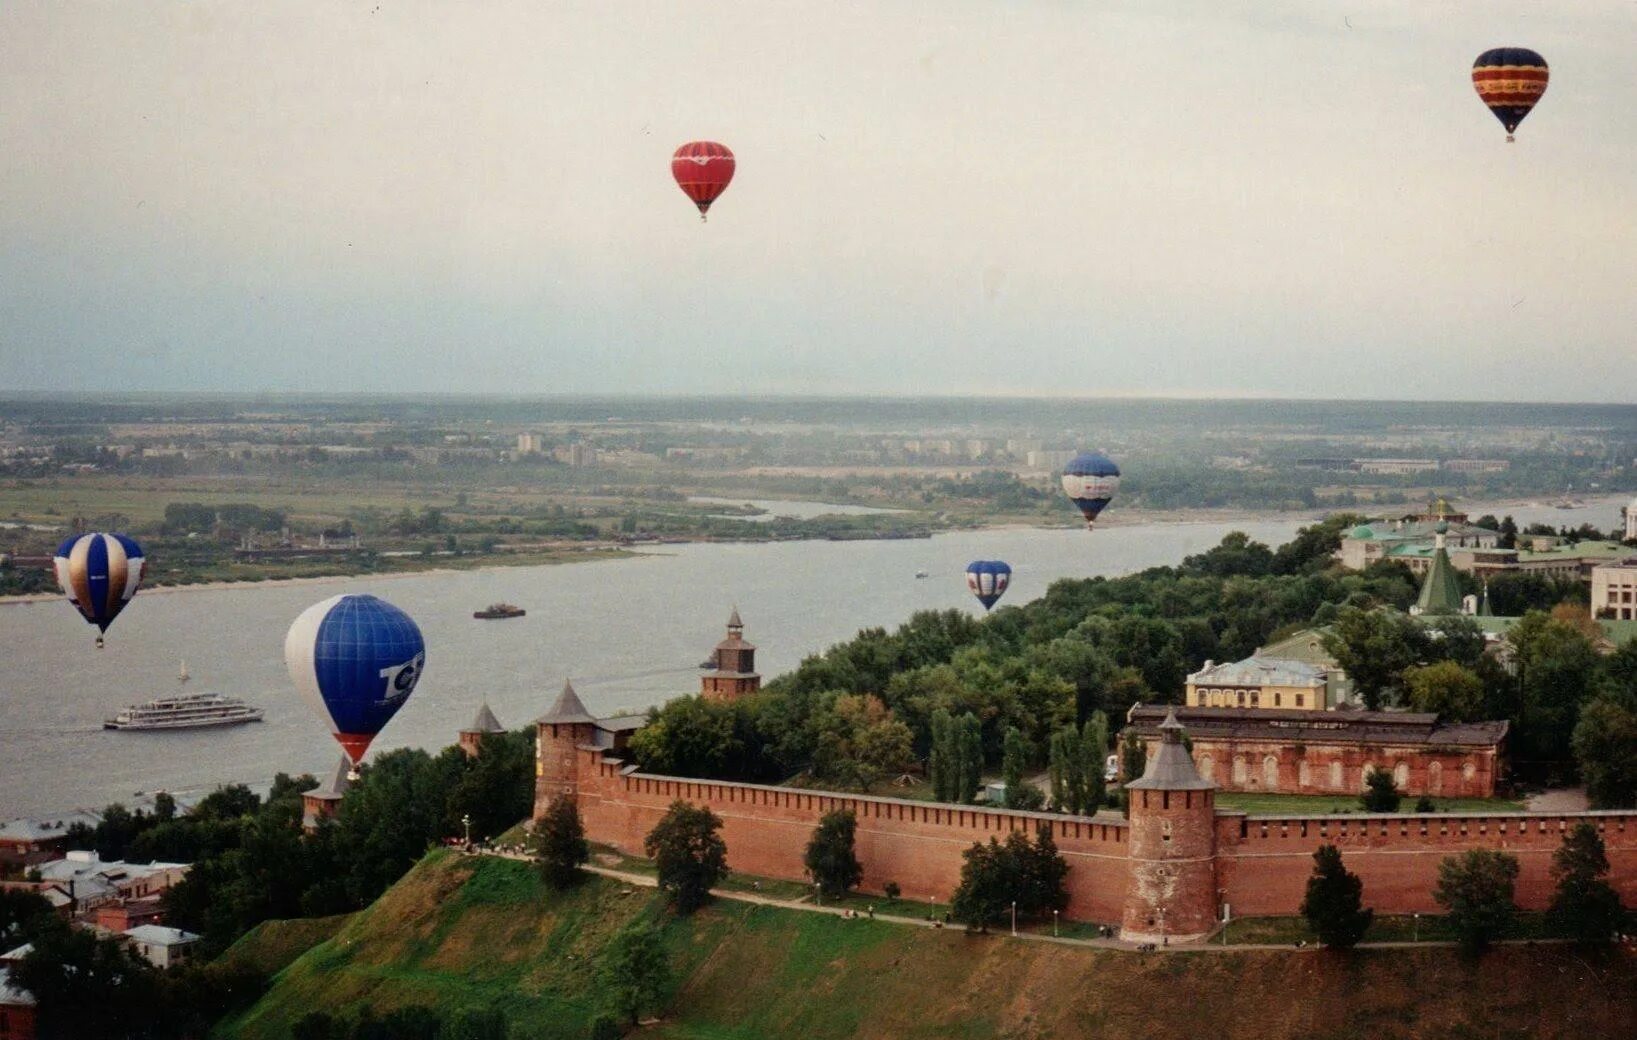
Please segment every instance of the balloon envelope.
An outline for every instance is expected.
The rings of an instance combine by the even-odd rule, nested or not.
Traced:
[[[1062,486],[1065,493],[1081,512],[1089,529],[1093,528],[1097,518],[1118,490],[1120,479],[1120,470],[1114,462],[1101,452],[1089,451],[1080,454],[1067,465],[1062,476]]]
[[[298,692],[330,727],[335,738],[355,765],[361,761],[371,742],[412,693],[424,667],[425,643],[417,624],[404,611],[372,595],[340,595],[311,606],[296,619],[286,636],[285,653],[287,667]]]
[[[1548,66],[1540,54],[1529,48],[1508,48],[1489,49],[1475,60],[1471,75],[1474,86],[1480,98],[1507,130],[1508,139],[1544,94],[1549,78]]]
[[[133,539],[119,534],[89,533],[68,538],[58,547],[54,559],[55,571],[60,587],[83,617],[104,632],[136,593],[145,574],[146,563],[143,551]]]
[[[673,155],[671,166],[673,176],[680,188],[696,205],[703,220],[712,204],[726,189],[733,178],[736,167],[735,157],[727,147],[716,142],[698,141],[681,145]]]
[[[969,589],[988,610],[1002,597],[1008,588],[1012,571],[1009,565],[1003,561],[993,560],[979,560],[969,564],[966,570],[966,578]]]

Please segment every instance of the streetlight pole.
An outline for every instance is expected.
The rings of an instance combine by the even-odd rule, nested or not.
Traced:
[[[1059,936],[1058,924],[1060,911],[1054,908],[1053,913],[1053,934],[1054,938]]]
[[[1017,935],[1016,915],[1017,905],[1015,899],[1011,904],[1011,935],[1015,938]]]
[[[469,814],[463,814],[461,821],[464,829],[464,844],[470,847],[470,818]]]
[[[1419,911],[1412,914],[1413,925],[1412,936],[1412,942],[1418,942],[1419,924]]]

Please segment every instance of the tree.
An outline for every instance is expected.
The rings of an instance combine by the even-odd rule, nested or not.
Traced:
[[[1606,879],[1610,869],[1603,841],[1593,824],[1581,822],[1565,835],[1562,845],[1553,854],[1552,874],[1557,888],[1549,911],[1554,922],[1568,934],[1583,942],[1607,942],[1621,926],[1624,914],[1618,895]]]
[[[1437,714],[1443,721],[1468,722],[1481,720],[1485,715],[1484,685],[1476,673],[1452,660],[1442,660],[1429,665],[1409,668],[1404,674],[1410,707],[1416,711]]]
[[[956,757],[958,782],[955,799],[964,803],[974,802],[982,784],[982,774],[984,759],[980,721],[975,714],[968,712],[956,722]]]
[[[1385,704],[1395,701],[1403,686],[1405,670],[1425,661],[1429,652],[1428,637],[1417,622],[1395,611],[1342,607],[1322,640],[1325,648],[1352,680],[1356,689],[1370,710],[1380,710]]]
[[[838,898],[857,885],[862,877],[862,867],[855,854],[856,816],[851,810],[838,810],[823,815],[806,848],[804,863],[808,874],[817,884],[822,895],[833,899]]]
[[[1015,865],[992,836],[987,843],[975,843],[964,852],[960,883],[951,901],[951,913],[971,929],[986,932],[990,925],[998,923],[1008,911],[1012,893],[1016,890]]]
[[[948,711],[940,708],[932,713],[930,721],[930,738],[929,773],[935,799],[941,802],[955,801],[957,771],[953,741],[953,721]]]
[[[657,864],[659,886],[668,896],[677,912],[688,915],[708,901],[710,891],[727,872],[726,846],[720,835],[721,819],[708,809],[679,800],[673,802],[666,814],[645,839],[645,851]]]
[[[1585,783],[1591,806],[1596,809],[1637,808],[1637,697],[1606,694],[1589,702],[1582,710],[1572,736],[1573,753]]]
[[[581,879],[580,866],[589,860],[589,847],[574,796],[563,794],[553,799],[543,817],[535,826],[533,838],[534,851],[544,881],[553,888],[564,889]]]
[[[982,932],[1007,917],[1015,904],[1020,919],[1037,918],[1068,905],[1064,884],[1069,867],[1057,850],[1048,828],[1042,828],[1032,843],[1023,831],[1012,831],[1003,845],[992,838],[986,843],[975,843],[964,852],[961,881],[951,902],[952,914],[971,928]]]
[[[456,1012],[439,1027],[436,1034],[436,1040],[506,1040],[508,1032],[507,1018],[503,1012],[495,1008],[465,1008]]]
[[[454,820],[468,815],[473,837],[488,838],[499,835],[532,812],[535,738],[531,727],[527,730],[483,734],[478,754],[460,763],[462,773],[448,795],[449,814]]]
[[[1122,740],[1121,765],[1124,781],[1128,782],[1141,778],[1146,768],[1146,750],[1134,726],[1127,726]]]
[[[1321,943],[1328,947],[1346,949],[1356,945],[1368,930],[1373,918],[1373,910],[1362,907],[1362,880],[1344,867],[1339,849],[1327,843],[1314,852],[1314,874],[1309,878],[1300,911]]]
[[[1529,612],[1508,631],[1507,639],[1518,678],[1519,700],[1516,717],[1517,757],[1523,760],[1566,761],[1570,756],[1573,731],[1578,721],[1581,705],[1596,689],[1600,668],[1599,658],[1589,639],[1573,623],[1538,612]]]
[[[1402,797],[1390,772],[1378,767],[1372,769],[1366,780],[1366,787],[1360,798],[1362,807],[1368,812],[1379,813],[1394,813],[1398,811]]]
[[[671,974],[658,933],[650,926],[638,924],[626,928],[616,935],[602,955],[598,971],[599,986],[610,1008],[634,1027],[644,1010],[656,1010],[671,982]]]
[[[1108,747],[1108,717],[1101,711],[1094,711],[1086,722],[1081,735],[1080,752],[1082,759],[1081,772],[1084,777],[1084,796],[1079,811],[1092,815],[1102,806],[1106,798],[1105,763]]]
[[[1003,781],[1005,788],[1005,807],[1015,809],[1038,809],[1042,802],[1040,791],[1025,780],[1028,751],[1025,739],[1019,729],[1015,727],[1007,727],[1004,744],[1003,763]]]
[[[1480,953],[1496,939],[1504,937],[1514,926],[1517,911],[1514,901],[1515,884],[1519,871],[1518,859],[1506,853],[1485,849],[1473,849],[1462,854],[1445,858],[1440,864],[1434,899],[1445,908],[1463,949],[1472,954]]]

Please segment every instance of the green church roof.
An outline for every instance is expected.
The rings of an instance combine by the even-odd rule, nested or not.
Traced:
[[[1368,524],[1361,524],[1353,529],[1350,536],[1357,539],[1369,539],[1374,537],[1373,529]]]
[[[1446,550],[1440,547],[1434,553],[1431,565],[1419,593],[1417,604],[1423,614],[1460,614],[1462,605],[1460,586]]]

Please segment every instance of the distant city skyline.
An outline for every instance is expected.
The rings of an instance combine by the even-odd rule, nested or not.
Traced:
[[[166,390],[221,392],[1264,398],[1634,402],[1637,398],[1630,254],[1637,230],[1637,91],[1628,55],[1637,6],[1513,1],[1448,8],[1385,0],[1356,11],[1333,3],[1245,2],[780,4],[721,2],[701,12],[664,3],[493,3],[5,5],[0,25],[0,392]],[[1533,46],[1552,66],[1552,85],[1511,146],[1467,81],[1473,57],[1497,45]],[[738,155],[738,176],[704,225],[668,175],[671,149],[694,138],[722,140]]]

